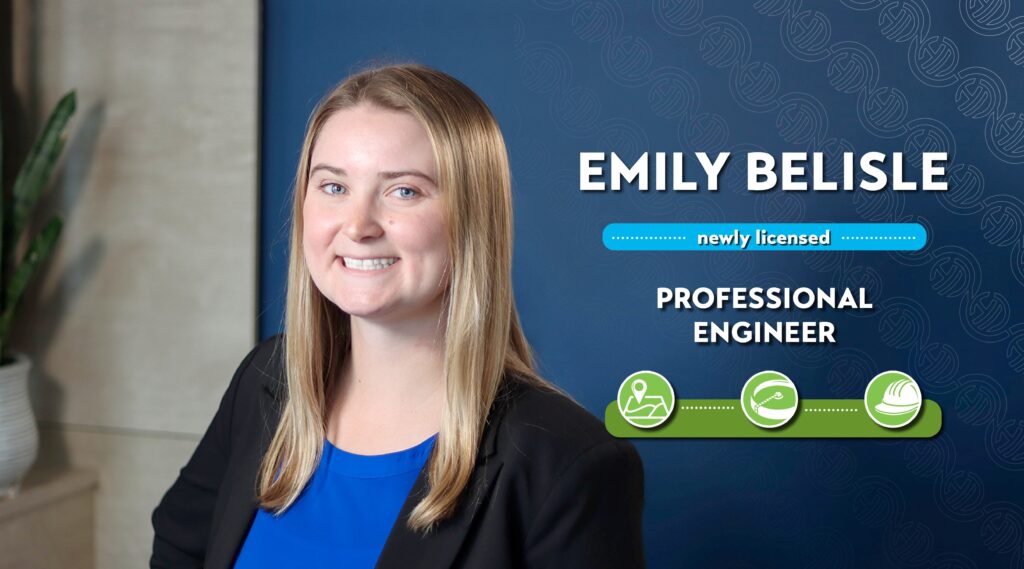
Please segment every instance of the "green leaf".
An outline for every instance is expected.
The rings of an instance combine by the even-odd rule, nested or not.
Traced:
[[[12,190],[13,203],[8,218],[10,226],[6,228],[3,253],[3,258],[9,259],[26,225],[32,210],[49,184],[51,174],[65,145],[64,131],[76,107],[76,95],[73,89],[60,100],[36,140],[18,174]]]
[[[30,243],[22,260],[13,273],[7,287],[3,312],[0,316],[0,345],[6,344],[6,340],[13,320],[16,306],[36,270],[51,254],[54,249],[62,229],[63,221],[61,217],[55,215]]]

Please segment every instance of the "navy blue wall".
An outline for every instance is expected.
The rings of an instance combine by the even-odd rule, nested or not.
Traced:
[[[374,57],[409,59],[442,69],[464,81],[487,101],[504,129],[513,163],[516,217],[514,283],[523,322],[545,373],[599,416],[629,372],[648,368],[666,374],[680,398],[731,398],[754,371],[777,368],[796,381],[802,398],[859,398],[872,375],[887,369],[907,370],[945,411],[943,432],[933,439],[916,441],[794,440],[637,440],[645,464],[647,550],[651,567],[1021,567],[1024,562],[1024,428],[1020,408],[1024,367],[1024,208],[1019,198],[1024,152],[1024,22],[1021,9],[998,2],[756,2],[639,2],[548,0],[526,3],[335,2],[267,0],[264,13],[260,333],[265,338],[281,329],[291,186],[307,117],[320,96],[347,74]],[[839,344],[819,347],[698,347],[692,343],[692,321],[707,316],[656,310],[656,286],[867,286],[877,310],[834,316]],[[926,250],[911,254],[876,252],[790,253],[609,252],[601,244],[601,229],[615,221],[911,221],[925,224],[932,240]],[[739,157],[750,151],[895,152],[948,151],[950,191],[943,193],[747,193]],[[644,151],[734,152],[719,194],[580,193],[577,160],[580,151],[614,151],[631,160]]]

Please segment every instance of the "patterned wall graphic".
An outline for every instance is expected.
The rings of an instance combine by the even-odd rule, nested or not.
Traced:
[[[871,377],[884,370],[904,370],[945,410],[941,433],[929,439],[637,440],[646,472],[645,533],[650,567],[857,567],[1024,568],[1024,327],[1024,202],[1024,7],[1005,1],[844,0],[840,2],[783,0],[745,2],[570,0],[423,5],[403,1],[343,6],[322,0],[302,7],[276,0],[264,2],[261,332],[265,336],[280,330],[292,179],[306,119],[319,97],[334,83],[374,58],[412,60],[441,68],[465,81],[487,101],[503,126],[512,159],[516,212],[515,287],[524,325],[544,372],[599,416],[626,376],[639,369],[656,370],[670,380],[678,398],[734,398],[753,372],[778,369],[800,386],[800,398],[859,398]],[[835,345],[696,345],[692,323],[705,315],[655,308],[658,287],[864,287],[875,309],[832,313],[839,335]],[[928,246],[916,251],[611,251],[602,246],[602,228],[615,222],[918,222],[928,231]],[[923,152],[947,152],[947,192],[748,192],[742,155],[752,152],[823,152],[827,179],[841,177],[843,152],[902,152],[909,168],[920,168]],[[700,172],[692,152],[732,152],[717,192],[579,192],[579,152],[614,152],[630,162],[645,152],[686,152],[687,168]],[[787,314],[793,320],[820,319],[812,310]]]

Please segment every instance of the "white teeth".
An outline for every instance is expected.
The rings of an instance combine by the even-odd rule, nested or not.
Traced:
[[[399,258],[382,258],[366,259],[362,260],[348,257],[343,257],[345,266],[357,270],[376,270],[388,267],[397,261]]]

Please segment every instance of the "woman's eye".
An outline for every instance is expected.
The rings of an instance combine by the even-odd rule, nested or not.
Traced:
[[[321,187],[324,192],[331,195],[337,195],[343,193],[344,189],[342,186],[336,183],[324,183]]]
[[[398,187],[395,191],[399,198],[406,199],[410,199],[414,197],[420,193],[418,191],[408,187]]]

